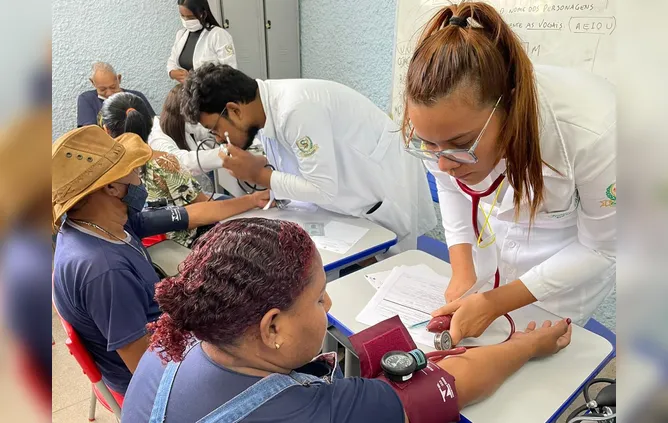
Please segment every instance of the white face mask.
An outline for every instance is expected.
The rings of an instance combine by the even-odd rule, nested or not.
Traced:
[[[98,98],[103,101],[104,101],[108,98],[100,95],[99,96],[98,94]]]
[[[203,29],[203,25],[197,19],[187,20],[181,18],[182,24],[184,28],[191,32],[195,32],[199,31]]]

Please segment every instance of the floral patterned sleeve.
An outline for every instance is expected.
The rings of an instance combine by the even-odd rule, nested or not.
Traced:
[[[145,181],[149,195],[149,201],[154,201],[160,198],[165,198],[170,202],[177,206],[184,206],[193,202],[201,191],[201,186],[187,169],[182,167],[176,157],[170,154],[165,154],[150,160],[147,164]]]

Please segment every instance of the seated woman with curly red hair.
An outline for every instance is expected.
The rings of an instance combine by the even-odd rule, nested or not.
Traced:
[[[391,386],[380,380],[357,378],[338,379],[340,372],[331,361],[312,361],[320,350],[327,328],[327,314],[332,303],[325,290],[326,280],[321,259],[308,234],[299,225],[289,222],[256,218],[235,220],[218,225],[198,240],[179,276],[162,281],[156,288],[156,299],[164,314],[153,325],[152,351],[148,351],[141,360],[126,393],[122,423],[149,422],[239,421],[256,422],[407,422],[401,401]],[[570,343],[570,327],[565,320],[552,325],[549,321],[537,330],[534,323],[504,344],[474,349],[437,363],[455,379],[459,408],[488,396],[506,379],[530,359],[554,354]],[[165,368],[161,361],[171,362]]]

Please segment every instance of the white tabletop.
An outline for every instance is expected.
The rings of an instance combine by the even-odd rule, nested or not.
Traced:
[[[191,250],[179,244],[172,240],[164,240],[148,248],[147,249],[151,258],[151,261],[162,270],[168,276],[174,276],[178,274],[178,265],[183,262]]]
[[[339,269],[384,252],[396,243],[397,237],[393,232],[375,223],[363,218],[342,215],[321,209],[314,211],[282,210],[275,207],[266,211],[257,209],[232,217],[226,220],[253,217],[262,217],[270,219],[277,219],[295,222],[301,225],[310,222],[321,222],[326,224],[331,221],[336,221],[359,227],[368,228],[368,232],[344,254],[340,254],[320,249],[319,251],[321,255],[325,271],[328,272]]]
[[[572,342],[569,346],[554,356],[541,360],[531,361],[505,382],[493,396],[477,404],[465,408],[461,414],[473,423],[534,423],[551,421],[555,414],[561,413],[571,398],[579,392],[581,386],[598,372],[614,349],[606,339],[573,324]],[[333,304],[329,314],[356,334],[368,326],[356,321],[356,317],[376,292],[363,275],[392,269],[396,266],[425,264],[441,275],[451,276],[451,268],[449,264],[421,251],[407,251],[332,282],[326,287]],[[541,323],[545,320],[559,320],[556,316],[536,306],[531,305],[510,313],[519,329],[524,329],[530,320],[534,320]],[[502,318],[493,324],[507,331],[508,324]],[[485,333],[475,342],[485,344]],[[421,345],[421,349],[428,351],[434,350]]]

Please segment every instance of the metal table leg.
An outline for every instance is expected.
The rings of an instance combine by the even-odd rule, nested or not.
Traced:
[[[324,339],[323,342],[322,352],[324,353],[333,352],[337,352],[339,343],[338,342],[334,336],[332,336],[329,329],[328,329]]]
[[[345,335],[334,326],[329,326],[326,337],[328,337],[338,344],[342,345],[345,349],[344,360],[344,365],[343,369],[345,377],[351,377],[360,376],[360,368],[359,359],[353,349],[352,345],[346,335]]]
[[[351,349],[347,348],[345,350],[345,354],[344,377],[360,377],[360,365],[359,358],[353,353]]]

